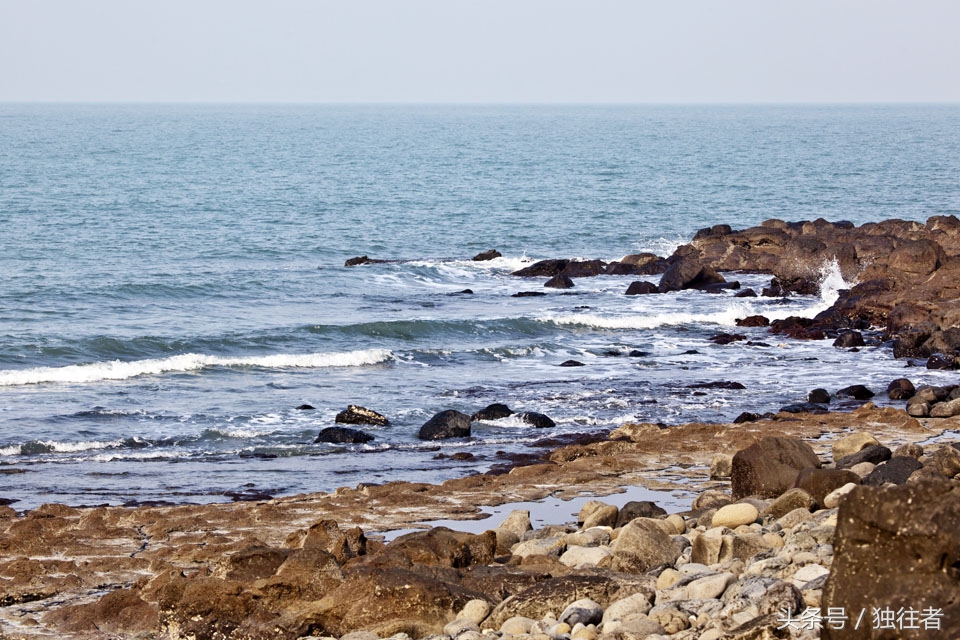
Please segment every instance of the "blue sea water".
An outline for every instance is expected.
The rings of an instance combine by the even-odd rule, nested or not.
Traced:
[[[22,510],[52,501],[87,505],[135,501],[210,502],[258,492],[281,495],[399,479],[434,481],[484,470],[548,435],[605,430],[627,421],[729,420],[744,410],[764,412],[804,398],[809,388],[864,383],[880,389],[904,367],[881,345],[848,354],[825,342],[782,345],[762,329],[746,330],[757,345],[716,346],[707,339],[756,312],[773,317],[816,313],[843,284],[826,264],[822,296],[779,301],[687,292],[657,296],[623,296],[631,276],[578,279],[574,289],[533,298],[512,298],[517,291],[544,290],[541,282],[509,275],[533,259],[555,257],[616,259],[642,250],[667,255],[699,228],[725,222],[740,229],[770,218],[869,221],[960,213],[960,106],[364,106],[4,105],[0,109],[0,496]],[[415,432],[435,412],[450,408],[471,413],[494,401],[552,416],[558,427],[538,431],[514,419],[474,423],[473,438],[424,443]],[[361,404],[388,415],[392,425],[367,429],[377,439],[365,445],[314,444],[314,437],[348,404]],[[748,389],[693,391],[688,383],[739,380]],[[359,254],[396,262],[347,268],[343,261]],[[495,247],[504,258],[473,263],[472,255]],[[764,276],[743,275],[743,286],[763,286]],[[918,382],[948,375],[924,370],[915,373]],[[450,460],[456,451],[474,454],[471,460]],[[557,367],[572,358],[585,367]]]

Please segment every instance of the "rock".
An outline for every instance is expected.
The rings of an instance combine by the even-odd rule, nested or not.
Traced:
[[[821,388],[810,391],[807,401],[814,404],[830,404],[831,397],[828,391]]]
[[[655,284],[645,281],[633,281],[628,287],[624,295],[642,295],[658,293],[658,288]]]
[[[843,333],[834,341],[833,346],[840,348],[852,348],[865,346],[865,342],[861,333],[857,331],[847,331]]]
[[[524,635],[529,634],[536,621],[531,618],[520,616],[514,616],[504,621],[499,628],[500,633],[504,635]]]
[[[855,453],[867,447],[880,444],[874,436],[865,432],[854,432],[835,441],[832,446],[832,456],[835,461]]]
[[[892,457],[911,457],[919,460],[924,454],[924,448],[920,445],[913,443],[906,443],[899,446],[893,453]]]
[[[801,403],[797,403],[786,405],[780,408],[780,412],[791,413],[807,413],[820,414],[827,413],[827,410],[820,405],[808,402]]]
[[[751,412],[743,412],[734,419],[733,424],[741,424],[749,422],[753,422],[759,420],[763,417],[759,414]]]
[[[714,599],[719,598],[730,584],[736,582],[736,577],[730,573],[719,573],[695,579],[682,587],[682,597],[677,599],[692,600]]]
[[[515,413],[506,405],[499,403],[494,403],[477,412],[470,417],[471,421],[489,421],[496,420],[508,417]]]
[[[739,298],[755,298],[759,296],[754,289],[750,288],[747,288],[737,292],[734,297]]]
[[[512,555],[521,558],[525,558],[531,556],[559,556],[564,553],[566,547],[563,539],[559,537],[547,537],[543,538],[525,540],[514,546],[511,550]]]
[[[861,478],[852,471],[846,469],[808,468],[801,471],[796,481],[797,487],[803,489],[812,496],[817,503],[822,505],[827,494],[848,483],[858,484]]]
[[[584,260],[586,261],[571,260],[560,274],[572,278],[576,278],[593,277],[604,273],[606,268],[606,263],[599,260]]]
[[[655,591],[655,580],[648,576],[628,576],[595,568],[589,572],[577,572],[569,575],[543,580],[523,590],[516,592],[498,604],[483,625],[484,628],[499,628],[505,620],[518,615],[538,620],[543,619],[547,613],[563,611],[568,604],[587,597],[603,606],[635,594],[642,594],[649,599],[653,598]]]
[[[920,401],[914,402],[915,398],[911,398],[910,402],[907,406],[906,411],[909,416],[917,418],[928,417],[930,413],[931,407],[929,403],[924,401]]]
[[[892,400],[905,400],[910,398],[915,394],[916,390],[912,382],[906,378],[900,378],[892,381],[888,386],[888,397]]]
[[[712,527],[727,527],[731,529],[735,529],[739,526],[755,522],[760,515],[756,507],[748,503],[736,503],[721,507],[714,515],[712,519]]]
[[[816,506],[816,501],[806,490],[799,488],[794,488],[785,492],[764,509],[763,515],[768,515],[777,519],[797,509],[802,509],[811,510]]]
[[[730,477],[732,470],[732,465],[733,455],[724,453],[718,453],[714,455],[710,465],[709,476],[711,480],[715,480],[726,479]]]
[[[480,634],[479,624],[469,620],[463,619],[458,616],[458,618],[446,624],[443,628],[442,633],[452,639],[456,638],[462,634],[469,632]],[[374,635],[374,640],[380,640],[378,636]]]
[[[565,275],[561,274],[553,277],[546,281],[543,286],[549,288],[565,289],[572,288],[575,286],[571,278]]]
[[[738,452],[733,459],[731,475],[734,500],[751,495],[774,498],[793,487],[801,469],[812,467],[820,468],[821,464],[810,445],[796,438],[765,436],[749,447]]]
[[[845,456],[834,462],[837,469],[849,469],[863,462],[868,462],[874,465],[877,465],[890,459],[892,454],[889,448],[879,444],[869,445],[856,452]]]
[[[296,410],[302,411],[313,410],[316,408],[315,407],[309,404],[302,404],[298,406],[297,405]]]
[[[539,297],[547,295],[546,293],[539,291],[522,291],[514,294],[510,297],[522,298],[523,297]]]
[[[479,253],[472,258],[473,261],[487,261],[502,257],[502,255],[499,251],[492,249]]]
[[[960,444],[954,443],[940,446],[931,456],[928,465],[935,469],[939,474],[945,478],[952,478],[960,473]]]
[[[355,405],[349,405],[347,409],[338,413],[335,418],[335,423],[354,424],[366,424],[380,426],[387,426],[390,424],[388,419],[384,416],[376,412],[361,406]]]
[[[696,496],[691,505],[692,510],[697,511],[702,511],[712,509],[718,509],[732,502],[729,495],[717,490],[711,490],[709,489]]]
[[[445,410],[436,414],[428,421],[422,425],[418,433],[418,439],[429,440],[464,437],[469,437],[471,433],[470,417],[456,410]]]
[[[755,315],[736,320],[736,325],[743,327],[765,327],[770,325],[769,319],[761,315]]]
[[[858,400],[866,400],[875,396],[875,394],[863,385],[854,385],[841,389],[836,392],[836,397],[851,397]]]
[[[475,624],[480,625],[489,615],[492,609],[490,603],[482,599],[475,599],[466,603],[464,607],[457,615],[457,619],[467,620]]]
[[[842,498],[851,492],[859,483],[848,483],[834,490],[824,498],[823,506],[828,509],[833,509],[838,507]]]
[[[739,341],[746,340],[746,335],[741,334],[720,333],[722,334],[717,334],[709,338],[710,341],[719,345],[724,345]]]
[[[957,568],[960,564],[960,518],[960,485],[941,481],[928,481],[891,488],[858,487],[840,504],[831,572],[822,593],[822,608],[842,608],[846,611],[901,610],[920,611],[928,606],[937,610],[940,629],[935,632],[943,637],[960,637],[960,573]],[[836,631],[824,626],[822,637],[830,639],[851,637],[846,631]],[[929,637],[929,631],[906,631],[897,637]]]
[[[329,427],[321,430],[314,443],[319,443],[323,442],[330,443],[341,443],[352,444],[365,443],[374,440],[374,436],[368,434],[359,430],[342,427]]]
[[[595,509],[592,513],[583,520],[583,528],[588,529],[594,527],[604,527],[608,526],[612,528],[616,526],[619,514],[619,509],[613,505],[602,504],[599,508]]]
[[[384,261],[378,260],[374,260],[369,258],[365,255],[347,259],[344,266],[348,267],[361,265],[378,263]]]
[[[619,511],[615,525],[616,528],[622,527],[637,518],[661,518],[667,515],[666,511],[651,501],[628,501]]]
[[[631,521],[622,528],[620,534],[611,546],[613,553],[611,566],[614,570],[632,573],[641,573],[658,566],[673,564],[680,555],[680,548],[674,541],[655,521],[645,518],[638,518]]]
[[[577,546],[568,546],[559,559],[562,564],[573,568],[590,565],[597,566],[606,558],[612,556],[609,546],[597,546],[593,547]]]
[[[932,418],[948,418],[960,415],[960,399],[956,399],[949,401],[941,402],[936,404],[931,407],[929,415]]]
[[[628,597],[613,602],[607,607],[603,613],[602,618],[603,623],[622,620],[631,615],[645,615],[651,610],[652,606],[647,596],[642,593],[637,593]]]
[[[91,604],[74,605],[56,609],[44,617],[45,623],[53,627],[61,634],[80,634],[85,637],[89,634],[109,634],[109,637],[151,637],[158,627],[158,612],[155,606],[146,602],[132,589],[121,588],[109,592]]]
[[[604,633],[600,636],[601,640],[632,640],[660,638],[668,632],[658,622],[646,617],[638,617],[625,621],[619,621],[611,623],[613,629],[608,631],[605,626]]]
[[[493,562],[496,550],[496,535],[492,530],[476,535],[468,533],[453,531],[445,527],[436,527],[426,531],[418,531],[400,536],[386,545],[374,556],[368,556],[366,564],[380,568],[399,568],[408,569],[416,565],[421,566],[463,568],[476,564],[485,565]]]
[[[552,277],[560,274],[570,261],[565,259],[549,259],[539,261],[529,266],[514,272],[511,275],[523,277]]]
[[[558,619],[560,623],[565,623],[571,626],[578,624],[589,625],[601,622],[604,612],[602,606],[598,603],[588,598],[584,598],[573,602],[565,608]]]
[[[555,422],[547,416],[541,413],[533,412],[522,412],[516,416],[524,423],[530,424],[536,428],[551,428],[556,426]]]
[[[561,363],[559,366],[564,367],[580,367],[586,365],[582,362],[570,359],[572,360],[567,360]]]
[[[532,530],[529,510],[513,510],[497,528],[502,529],[513,533],[519,537],[521,537],[528,531]]]
[[[863,479],[863,484],[867,485],[878,486],[888,483],[899,485],[906,483],[908,478],[916,471],[923,466],[918,460],[908,457],[897,457],[878,465],[870,474]]]
[[[684,258],[673,263],[662,276],[657,290],[662,293],[694,288],[700,288],[714,284],[721,284],[727,281],[710,267],[703,267],[698,260],[691,258]]]
[[[829,570],[822,565],[813,563],[815,564],[808,564],[800,568],[794,575],[792,579],[793,584],[798,588],[802,590],[807,584],[824,576],[829,575]]]
[[[875,464],[868,462],[861,462],[850,467],[849,470],[853,472],[859,476],[861,480],[867,476],[872,473],[876,466]]]
[[[936,353],[929,357],[926,363],[926,368],[930,370],[946,370],[956,368],[957,359],[953,355]]]

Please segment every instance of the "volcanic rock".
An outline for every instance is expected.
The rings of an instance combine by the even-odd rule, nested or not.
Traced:
[[[343,427],[329,427],[321,430],[314,443],[360,444],[374,440],[374,436],[359,430]]]
[[[630,284],[626,290],[625,295],[641,295],[658,293],[658,286],[646,281],[635,281]]]
[[[487,421],[500,419],[508,417],[515,413],[506,405],[501,403],[494,403],[477,412],[471,416],[471,421]]]
[[[446,410],[436,414],[428,421],[422,425],[418,433],[418,438],[425,440],[430,440],[463,437],[469,437],[471,433],[470,417],[456,410]]]
[[[474,261],[487,261],[502,257],[502,254],[496,250],[492,249],[480,253],[476,255],[471,259]]]
[[[530,424],[536,428],[551,428],[557,425],[551,418],[541,413],[535,412],[522,412],[516,416],[523,422]]]
[[[561,274],[552,277],[548,281],[544,283],[544,287],[560,289],[567,289],[575,286],[571,278],[565,275]]]

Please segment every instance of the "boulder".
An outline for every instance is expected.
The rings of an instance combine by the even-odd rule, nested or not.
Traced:
[[[691,287],[692,283],[696,282],[703,268],[698,259],[689,257],[677,261],[672,264],[663,275],[658,285],[658,292],[663,293],[682,290]]]
[[[900,378],[890,382],[887,390],[889,399],[894,400],[906,400],[912,397],[916,391],[915,387],[909,379],[905,378]]]
[[[770,325],[770,320],[764,316],[760,315],[754,315],[741,318],[736,320],[736,325],[744,327],[765,327]]]
[[[591,260],[583,261],[571,260],[562,270],[561,275],[573,278],[593,277],[601,274],[605,272],[606,264],[599,260]]]
[[[499,251],[492,249],[479,253],[472,258],[473,261],[487,261],[502,257],[502,255]]]
[[[896,457],[876,466],[874,470],[863,479],[863,485],[880,486],[887,483],[898,485],[905,484],[912,474],[923,466],[919,461],[911,457]]]
[[[859,400],[866,400],[875,396],[875,394],[869,389],[863,385],[854,385],[838,390],[835,395],[838,397],[850,397]]]
[[[536,262],[529,266],[514,272],[511,275],[523,277],[552,277],[560,274],[570,261],[565,259],[549,259]]]
[[[812,468],[806,468],[799,473],[795,486],[809,493],[818,504],[823,505],[825,497],[834,490],[848,483],[860,484],[860,478],[855,472],[846,469]]]
[[[777,519],[796,509],[802,509],[813,510],[816,504],[816,500],[806,491],[800,488],[794,488],[787,491],[778,497],[763,510],[763,515],[768,515]]]
[[[662,526],[653,520],[645,518],[637,518],[625,525],[611,547],[613,554],[610,566],[615,570],[631,573],[642,573],[658,566],[673,564],[681,553],[681,548],[664,530]]]
[[[516,415],[523,422],[531,425],[537,428],[551,428],[556,426],[556,423],[550,418],[542,413],[534,412],[523,412]]]
[[[628,501],[619,511],[614,526],[618,528],[622,527],[637,518],[662,518],[668,515],[666,511],[651,501]]]
[[[446,410],[436,414],[428,421],[422,425],[418,433],[418,438],[425,440],[431,440],[464,437],[469,437],[471,433],[470,417],[456,410]]]
[[[940,353],[933,353],[928,359],[926,363],[926,368],[930,370],[947,370],[956,368],[957,360],[953,355]]]
[[[335,423],[352,424],[366,424],[380,426],[387,426],[390,424],[388,419],[384,416],[374,411],[358,405],[349,405],[347,409],[338,413],[335,418]]]
[[[506,405],[501,403],[494,403],[475,413],[470,417],[471,421],[487,421],[496,420],[508,417],[515,413]]]
[[[865,342],[862,335],[859,331],[847,331],[840,334],[835,340],[833,344],[834,347],[843,348],[853,348],[865,346]]]
[[[315,440],[315,443],[359,444],[365,443],[374,440],[374,436],[359,430],[343,427],[328,427],[321,430]]]
[[[814,404],[830,404],[831,397],[828,391],[819,387],[809,392],[807,402]]]
[[[960,415],[960,399],[946,401],[937,403],[931,407],[929,415],[933,418],[948,418]]]
[[[475,564],[487,565],[493,562],[496,550],[496,533],[491,530],[478,535],[468,533],[453,531],[445,527],[437,527],[424,532],[420,531],[411,533],[399,537],[387,544],[374,556],[366,556],[365,563],[369,565],[384,568],[392,567],[409,569],[418,566],[429,566],[465,568]]]
[[[712,516],[712,527],[726,527],[733,529],[742,525],[751,524],[756,521],[759,516],[759,512],[754,505],[747,503],[734,503],[722,507]]]
[[[571,278],[562,274],[554,276],[544,283],[544,287],[560,289],[567,289],[575,286]]]
[[[865,462],[877,465],[888,460],[892,457],[892,453],[890,449],[879,444],[868,445],[857,451],[834,461],[836,469],[850,469],[856,465]]]
[[[641,295],[658,293],[658,287],[652,283],[644,281],[635,281],[630,284],[626,290],[625,295]]]
[[[801,470],[810,467],[818,468],[822,465],[810,445],[796,438],[765,436],[751,446],[736,453],[733,460],[731,474],[732,485],[734,500],[751,495],[774,498],[793,487]]]
[[[822,608],[842,609],[848,612],[883,610],[916,612],[918,622],[924,609],[931,608],[936,614],[937,631],[932,632],[920,623],[917,629],[899,629],[895,637],[904,638],[960,637],[960,485],[943,481],[925,481],[891,488],[857,487],[840,503],[834,545],[835,552],[831,572],[822,593]],[[878,637],[866,629],[854,636],[849,630],[836,630],[824,625],[821,637],[831,639],[858,637]]]

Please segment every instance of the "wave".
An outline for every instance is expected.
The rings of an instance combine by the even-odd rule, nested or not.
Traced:
[[[255,357],[223,357],[192,353],[158,359],[149,359],[126,362],[114,361],[55,367],[43,367],[21,370],[0,370],[0,386],[16,386],[46,383],[88,383],[112,380],[123,380],[146,375],[198,371],[213,367],[257,367],[278,369],[301,368],[350,367],[377,364],[391,360],[393,356],[391,351],[383,349],[370,349],[336,353],[284,354]]]
[[[678,326],[692,324],[700,324],[735,325],[737,319],[754,314],[750,304],[736,304],[724,310],[712,313],[700,314],[684,312],[671,312],[649,315],[611,316],[583,313],[569,313],[551,314],[538,317],[537,321],[561,325],[577,325],[605,329],[652,329],[664,326]]]

